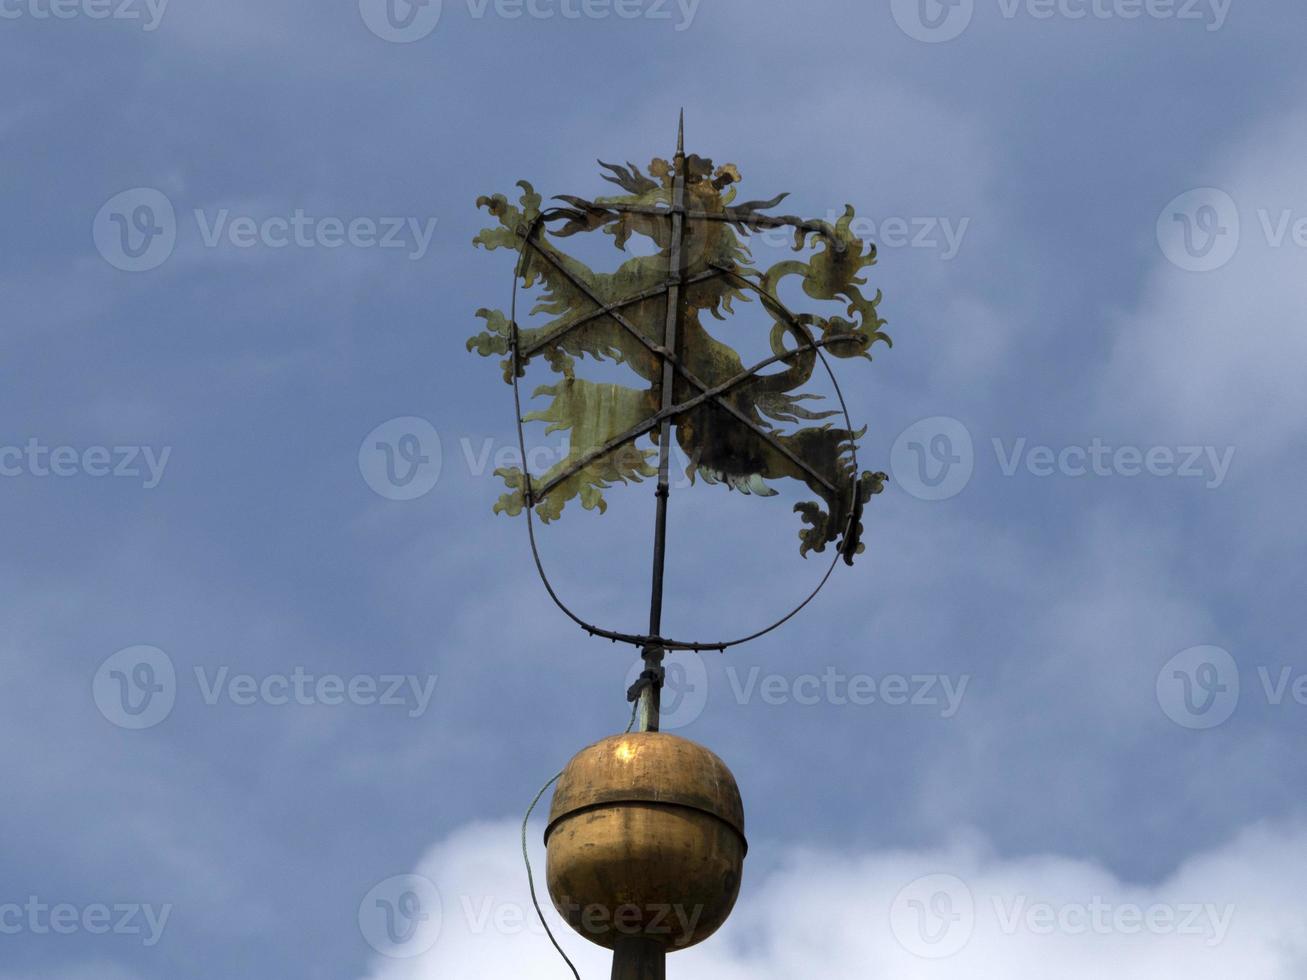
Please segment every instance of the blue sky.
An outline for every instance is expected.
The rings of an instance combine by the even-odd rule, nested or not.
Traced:
[[[328,980],[567,975],[542,936],[514,924],[526,901],[512,826],[540,784],[581,747],[624,726],[631,651],[583,636],[556,611],[534,577],[522,522],[490,513],[502,488],[485,463],[514,448],[511,399],[495,364],[464,352],[479,307],[507,307],[512,257],[471,248],[487,217],[474,200],[528,178],[543,194],[604,194],[595,159],[641,163],[669,154],[682,105],[690,151],[740,165],[746,200],[792,192],[784,210],[822,218],[851,202],[874,226],[881,261],[870,272],[895,347],[839,369],[854,418],[869,425],[860,458],[892,479],[866,513],[868,554],[785,629],[727,655],[676,660],[678,733],[713,747],[738,775],[752,844],[737,917],[713,941],[672,960],[677,975],[963,977],[1301,977],[1307,964],[1307,907],[1291,874],[1307,854],[1302,794],[1307,695],[1303,602],[1307,216],[1304,10],[1288,0],[992,0],[782,3],[773,0],[384,4],[295,0],[0,0],[0,151],[6,190],[0,197],[0,488],[7,544],[0,559],[0,979],[292,976]],[[703,486],[673,493],[667,622],[680,633],[742,633],[821,574],[794,552],[793,496],[763,502]],[[642,626],[653,496],[649,484],[612,492],[608,516],[570,511],[542,540],[561,587],[595,621]],[[359,909],[416,876],[432,885],[426,942],[389,956]],[[412,490],[389,483],[372,445],[412,436],[428,461]],[[1076,928],[1095,900],[1197,923]],[[908,914],[941,898],[958,912],[932,928]],[[565,937],[593,977],[604,959]]]

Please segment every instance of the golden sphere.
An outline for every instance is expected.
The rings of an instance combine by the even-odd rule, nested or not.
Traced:
[[[724,763],[708,749],[671,734],[645,732],[609,737],[581,751],[570,761],[557,785],[546,832],[548,889],[554,906],[578,933],[610,950],[622,936],[638,936],[660,942],[673,952],[706,940],[728,917],[737,899],[746,849],[743,807],[735,779]]]

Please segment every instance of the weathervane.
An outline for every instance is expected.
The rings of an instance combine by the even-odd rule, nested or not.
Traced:
[[[561,776],[548,829],[550,893],[563,916],[589,939],[616,950],[613,977],[662,977],[664,952],[701,941],[724,921],[736,897],[744,850],[743,811],[733,777],[717,757],[693,743],[658,732],[664,655],[675,650],[724,650],[772,631],[811,601],[842,558],[849,565],[862,550],[862,509],[884,487],[885,473],[858,472],[856,431],[826,356],[868,359],[876,341],[889,342],[876,311],[881,295],[864,296],[860,272],[875,262],[877,249],[852,235],[853,207],[835,223],[766,214],[786,197],[735,203],[739,169],[685,153],[683,113],[673,160],[653,159],[646,176],[637,166],[600,163],[622,195],[589,199],[559,195],[560,206],[545,208],[531,184],[521,180],[518,207],[501,194],[477,199],[499,222],[474,239],[486,249],[510,248],[518,253],[511,311],[478,310],[488,329],[467,341],[482,356],[503,355],[504,377],[514,388],[519,444],[525,466],[525,422],[548,422],[548,432],[569,431],[569,454],[542,475],[511,467],[495,471],[509,488],[494,509],[515,516],[525,510],[536,565],[553,601],[588,633],[639,647],[646,669],[627,697],[636,702],[637,732],[605,740],[579,754]],[[753,495],[776,495],[768,481],[797,479],[820,499],[797,504],[801,556],[834,546],[834,557],[816,589],[779,620],[745,637],[719,642],[686,641],[663,636],[662,614],[672,440],[689,459],[686,476]],[[647,633],[624,632],[589,624],[571,611],[550,585],[536,547],[533,518],[555,521],[571,501],[603,513],[606,489],[652,478],[657,480],[650,615]],[[720,321],[754,300],[769,320],[770,356],[751,366],[706,328],[704,313]],[[632,256],[613,273],[596,273],[551,242],[602,229],[622,251],[635,235],[652,242],[654,254]],[[689,894],[716,915],[696,917],[701,927],[675,940],[656,933],[652,905],[674,905]],[[748,236],[774,229],[792,231],[795,256],[761,271],[752,267]],[[543,358],[559,379],[534,391],[552,398],[546,408],[523,415],[519,381],[535,358]],[[580,926],[586,906],[644,905],[637,928]],[[808,299],[842,304],[844,314],[791,313],[778,297],[780,284],[797,276]],[[578,378],[578,359],[626,366],[643,385],[633,387]],[[518,288],[543,287],[534,311],[553,317],[538,328],[520,327],[516,311]],[[816,411],[805,405],[822,397],[804,389],[820,364],[833,385],[840,409]],[[656,825],[667,806],[708,821],[688,840],[684,824]],[[590,825],[580,829],[568,817],[584,808]],[[611,826],[598,819],[612,809]]]

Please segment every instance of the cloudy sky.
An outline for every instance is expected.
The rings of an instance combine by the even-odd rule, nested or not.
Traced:
[[[479,307],[507,307],[513,256],[470,246],[487,217],[474,201],[528,178],[543,194],[604,194],[596,162],[668,156],[683,105],[690,151],[740,165],[746,200],[792,192],[784,210],[820,218],[853,204],[881,254],[870,275],[895,344],[868,363],[837,362],[853,418],[868,425],[861,462],[892,477],[866,514],[868,552],[785,629],[728,654],[673,658],[668,726],[715,749],[739,777],[752,844],[737,914],[713,940],[670,961],[683,978],[1229,978],[1297,980],[1307,974],[1304,585],[1307,465],[1307,79],[1304,8],[1294,0],[589,0],[341,0],[0,0],[0,492],[6,540],[0,562],[0,980],[564,978],[569,975],[532,919],[515,835],[526,803],[575,751],[626,726],[632,651],[584,636],[555,610],[534,576],[522,521],[490,512],[516,445],[510,394],[494,362],[465,353]],[[713,639],[757,626],[820,577],[821,557],[798,558],[791,494],[764,501],[703,486],[673,490],[667,625]],[[653,498],[647,484],[612,491],[607,516],[572,509],[541,541],[560,588],[589,619],[627,630],[644,625]],[[605,956],[563,930],[586,978],[606,976]],[[789,254],[759,241],[759,263]],[[545,459],[560,437],[534,435]]]

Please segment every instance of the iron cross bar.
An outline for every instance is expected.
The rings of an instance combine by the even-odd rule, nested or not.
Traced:
[[[557,343],[560,339],[575,328],[619,310],[635,305],[662,294],[668,290],[664,284],[601,307],[586,314],[560,327],[526,347],[520,352],[520,357],[527,359],[537,354],[542,350]],[[686,286],[716,278],[724,274],[723,270],[715,268],[684,280]],[[537,246],[533,245],[537,252],[544,254]]]
[[[766,215],[742,211],[728,207],[723,212],[685,211],[685,217],[689,220],[715,221],[739,225],[750,230],[790,227],[807,232],[820,234],[839,251],[843,251],[847,246],[834,235],[828,223],[820,221],[806,221],[795,217]],[[670,217],[672,213],[669,209],[645,205],[588,202],[593,209],[655,216]]]
[[[723,383],[708,389],[687,400],[660,411],[655,415],[607,441],[601,446],[587,452],[565,470],[543,484],[534,494],[539,498],[543,498],[558,485],[596,461],[659,427],[663,421],[685,413],[707,401],[716,399],[751,379],[760,371],[778,362],[785,361],[805,352],[848,342],[848,337],[810,338],[802,347],[766,358]],[[822,485],[831,486],[824,479]]]
[[[669,364],[703,394],[713,389],[683,365],[673,351],[648,339],[625,317],[616,309],[611,309],[590,287],[547,250],[541,247],[531,238],[525,238],[525,247],[533,248],[561,273],[580,291],[596,304],[595,315],[606,315],[632,335],[651,352],[663,360],[665,372]],[[710,398],[825,488],[835,493],[836,488],[823,476],[779,441],[769,432],[728,401],[723,400],[720,394],[709,396]],[[583,321],[578,321],[555,333],[560,335]],[[652,426],[637,433],[635,437],[651,430]],[[573,468],[565,476],[573,475],[578,468]],[[558,483],[557,479],[549,484],[550,488]],[[659,293],[668,287],[660,287]],[[543,491],[535,496],[543,496]]]

